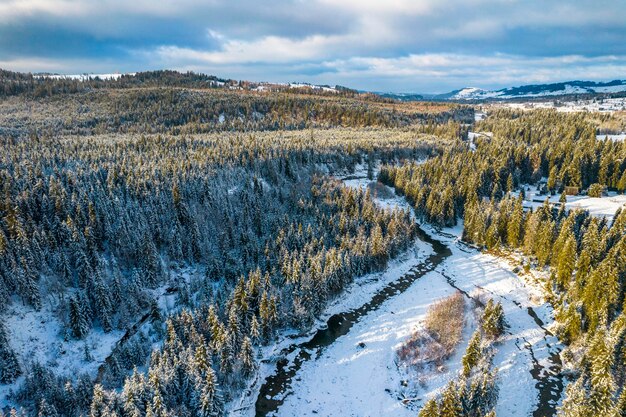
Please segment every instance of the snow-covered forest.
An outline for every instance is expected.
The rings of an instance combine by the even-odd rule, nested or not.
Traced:
[[[346,89],[266,88],[248,83],[174,72],[139,73],[106,80],[51,78],[1,71],[0,84],[0,415],[74,416],[363,415],[459,416],[530,415],[575,417],[626,414],[625,372],[626,210],[605,217],[568,205],[568,198],[602,200],[626,190],[626,143],[598,138],[598,132],[625,130],[626,121],[621,114],[561,113],[551,110],[520,111],[494,108],[481,118],[469,104],[404,103]]]

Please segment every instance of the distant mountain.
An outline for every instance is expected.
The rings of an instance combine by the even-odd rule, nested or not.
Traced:
[[[431,95],[430,99],[443,100],[490,100],[492,99],[501,100],[521,98],[532,98],[571,95],[586,94],[615,93],[626,92],[626,80],[616,80],[608,82],[578,81],[568,81],[559,83],[545,84],[537,84],[506,88],[498,90],[486,90],[474,87],[470,87],[457,90],[445,94]]]
[[[380,96],[385,98],[389,98],[401,101],[418,101],[423,100],[429,98],[422,94],[408,93],[374,93]]]

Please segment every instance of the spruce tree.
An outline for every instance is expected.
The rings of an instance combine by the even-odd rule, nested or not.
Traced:
[[[490,299],[485,308],[482,319],[482,328],[486,335],[493,339],[498,337],[504,332],[504,317],[502,304],[499,302],[494,304],[493,299]]]
[[[601,416],[606,415],[612,415],[615,411],[615,405],[613,401],[613,393],[616,387],[612,373],[613,361],[613,353],[608,343],[606,332],[601,328],[596,334],[593,340],[592,345],[588,353],[591,361],[591,373],[590,378],[591,382],[591,386],[589,398],[589,408],[593,415]]]
[[[59,417],[59,414],[57,410],[53,405],[48,403],[44,398],[39,402],[37,417]]]
[[[479,330],[476,330],[473,334],[469,342],[468,346],[464,355],[462,359],[463,373],[466,377],[470,375],[472,369],[475,367],[479,360],[482,353],[481,346],[481,335]]]
[[[439,415],[439,406],[437,402],[434,398],[430,398],[424,405],[420,410],[418,417],[438,417]]]
[[[240,358],[244,375],[250,375],[256,366],[254,358],[254,351],[250,337],[244,337],[242,345],[241,344]]]
[[[88,333],[90,327],[84,312],[84,308],[82,304],[77,297],[73,296],[70,300],[69,311],[69,323],[73,334],[75,338],[81,339]]]
[[[442,396],[439,415],[441,417],[462,417],[462,409],[461,400],[458,393],[458,387],[454,382],[450,382],[446,387]]]
[[[581,375],[575,382],[569,384],[566,389],[563,402],[559,409],[559,415],[563,417],[591,417],[590,411],[587,403],[586,388],[584,385],[584,379]]]
[[[8,336],[3,323],[0,321],[0,383],[5,384],[14,382],[16,378],[20,376],[22,372],[16,355],[9,342]]]

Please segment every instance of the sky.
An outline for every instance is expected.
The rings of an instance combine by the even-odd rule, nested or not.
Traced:
[[[189,70],[234,79],[275,82],[305,82],[343,86],[372,91],[409,92],[444,92],[468,86],[492,88],[571,80],[609,80],[626,78],[626,0],[248,0],[0,0],[0,68],[28,72],[51,72],[65,74],[127,72],[161,69]]]

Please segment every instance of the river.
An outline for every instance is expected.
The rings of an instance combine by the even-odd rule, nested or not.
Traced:
[[[433,254],[412,266],[410,270],[378,291],[363,305],[332,315],[304,342],[295,343],[281,350],[274,372],[262,382],[254,407],[255,416],[282,414],[287,416],[297,410],[301,415],[307,415],[305,407],[311,407],[310,415],[332,415],[352,407],[351,401],[356,401],[357,395],[341,400],[341,404],[325,407],[315,402],[339,403],[330,391],[335,389],[346,390],[344,383],[355,385],[356,380],[350,372],[337,370],[349,355],[361,355],[353,351],[348,355],[345,353],[353,347],[338,347],[338,340],[342,340],[342,344],[356,345],[356,350],[367,351],[374,344],[354,341],[367,338],[353,334],[356,323],[373,333],[381,333],[381,328],[367,329],[369,321],[374,323],[381,314],[386,316],[385,320],[399,320],[400,315],[394,315],[394,311],[375,312],[386,303],[386,308],[402,296],[407,298],[410,294],[403,294],[411,288],[411,292],[417,291],[414,283],[426,275],[433,283],[427,285],[425,280],[419,290],[426,300],[438,298],[426,292],[434,286],[445,287],[447,282],[467,295],[478,289],[490,292],[501,299],[505,308],[505,314],[511,324],[506,338],[500,347],[496,365],[503,368],[501,381],[501,400],[497,409],[499,415],[519,411],[515,415],[550,417],[556,414],[556,407],[564,389],[558,343],[527,301],[531,298],[525,285],[519,285],[518,279],[493,261],[485,262],[477,250],[465,248],[453,236],[441,236],[418,229],[418,239],[432,246]],[[390,409],[377,409],[373,403],[369,409],[366,403],[362,411],[351,411],[344,415],[383,415]],[[376,388],[395,403],[400,403],[389,395],[392,390],[381,386]],[[366,179],[353,176],[346,181],[351,186]],[[382,329],[383,332],[394,332],[394,325]],[[328,349],[337,350],[342,354],[335,357]],[[540,307],[545,320],[547,305]],[[318,374],[310,370],[317,367],[324,367]],[[377,357],[382,362],[390,355]],[[302,381],[308,377],[319,381]],[[368,394],[360,402],[367,403]],[[386,372],[383,366],[376,372]],[[307,372],[302,369],[309,362]],[[503,289],[502,283],[512,288]],[[371,397],[371,402],[381,402]],[[348,344],[348,335],[353,335]],[[394,416],[399,410],[395,407]]]

